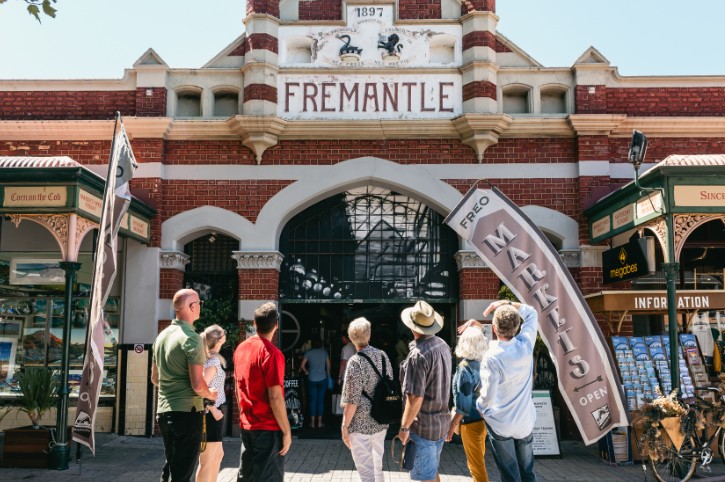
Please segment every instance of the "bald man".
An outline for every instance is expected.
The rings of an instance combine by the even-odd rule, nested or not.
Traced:
[[[190,481],[193,475],[196,462],[199,458],[204,410],[203,398],[217,400],[217,390],[209,388],[203,377],[203,366],[206,356],[201,336],[194,331],[193,323],[199,319],[203,302],[196,291],[189,289],[181,289],[173,296],[173,306],[176,316],[169,327],[162,331],[154,342],[151,379],[158,389],[157,419],[164,443],[165,451],[165,464],[162,471],[161,480],[165,482],[170,480],[174,482]]]

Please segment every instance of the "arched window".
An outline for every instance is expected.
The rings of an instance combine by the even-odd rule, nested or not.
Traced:
[[[295,216],[285,227],[280,237],[280,250],[284,256],[280,277],[280,299],[287,303],[306,300],[327,300],[344,302],[352,299],[380,302],[400,302],[418,298],[433,299],[443,302],[455,302],[458,295],[458,278],[454,255],[458,250],[458,236],[443,223],[443,217],[417,200],[382,188],[366,186],[338,194],[316,204]]]

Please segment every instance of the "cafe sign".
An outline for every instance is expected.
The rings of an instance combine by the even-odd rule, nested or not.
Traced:
[[[65,207],[67,203],[67,186],[4,186],[3,207]]]

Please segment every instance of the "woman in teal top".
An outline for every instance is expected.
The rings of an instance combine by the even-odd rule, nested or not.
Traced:
[[[454,404],[449,431],[446,440],[450,441],[454,433],[460,433],[467,459],[467,464],[474,482],[489,482],[484,458],[486,445],[485,444],[487,432],[485,422],[476,407],[476,401],[481,383],[480,378],[480,361],[488,348],[487,340],[481,329],[477,327],[469,327],[461,334],[454,352],[461,361],[458,365],[451,385]]]

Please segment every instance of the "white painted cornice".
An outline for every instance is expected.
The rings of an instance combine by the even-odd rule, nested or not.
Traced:
[[[612,137],[631,137],[632,131],[636,129],[646,133],[649,137],[725,137],[725,117],[628,117],[611,132]]]
[[[227,125],[233,133],[242,138],[242,143],[254,152],[257,163],[260,164],[262,160],[262,156],[266,149],[277,144],[281,134],[285,129],[287,125],[287,121],[275,116],[236,116],[227,120]]]
[[[465,269],[477,269],[488,268],[486,262],[477,254],[473,251],[459,251],[454,254],[454,258],[457,264],[458,271]]]
[[[237,269],[273,269],[280,271],[281,264],[284,258],[282,254],[276,251],[269,251],[265,252],[259,251],[233,251],[232,258],[237,261]]]
[[[25,141],[42,140],[72,140],[85,141],[100,140],[109,140],[113,137],[114,120],[74,120],[70,121],[58,120],[40,121],[32,120],[28,121],[16,120],[12,121],[0,121],[0,140],[21,140]],[[130,138],[162,138],[166,136],[173,122],[170,118],[146,117],[124,117],[123,121]]]
[[[0,80],[0,91],[124,91],[136,89],[136,72],[126,68],[124,75],[121,79],[72,79],[58,80],[54,79],[42,80]]]
[[[577,135],[608,135],[620,125],[627,117],[625,114],[573,114],[569,116],[569,122]]]
[[[160,269],[171,269],[179,271],[185,271],[185,267],[190,261],[190,256],[184,253],[176,251],[160,251]]]
[[[477,114],[467,113],[453,120],[453,123],[460,136],[463,143],[473,148],[477,155],[478,161],[482,161],[485,150],[492,145],[498,143],[499,137],[510,126],[512,119],[508,114]]]
[[[571,137],[576,134],[568,120],[568,115],[556,118],[548,117],[514,117],[508,128],[504,131],[500,137],[510,138],[533,137]]]

